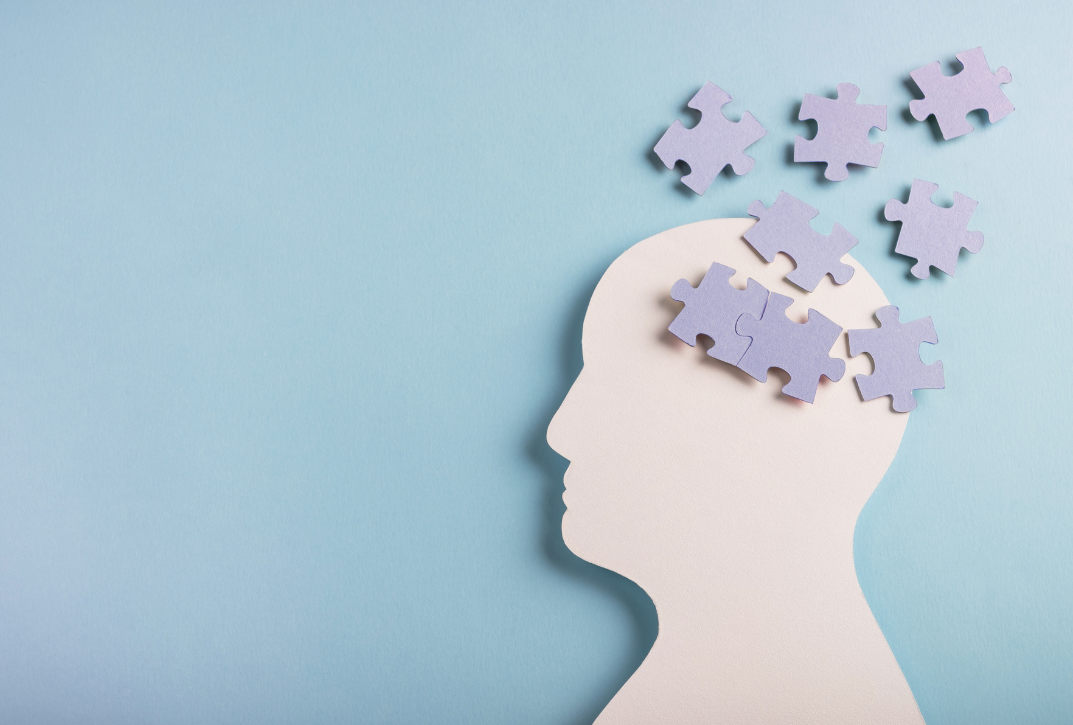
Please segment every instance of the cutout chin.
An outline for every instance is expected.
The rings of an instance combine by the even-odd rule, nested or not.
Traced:
[[[585,521],[585,517],[581,514],[568,508],[562,518],[562,534],[564,542],[569,550],[575,555],[582,559],[591,563],[600,564],[594,560],[596,552],[592,551],[591,536],[585,535],[586,528],[592,524]]]

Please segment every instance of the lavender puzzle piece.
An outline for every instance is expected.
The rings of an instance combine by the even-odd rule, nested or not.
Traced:
[[[1002,91],[1001,85],[1013,81],[1010,72],[1004,67],[1000,67],[996,73],[991,72],[981,47],[955,54],[964,69],[952,76],[943,75],[938,61],[912,71],[910,75],[926,98],[910,101],[910,112],[917,121],[922,121],[933,114],[946,141],[969,133],[975,129],[966,120],[966,115],[973,110],[982,109],[987,110],[990,123],[994,123],[1013,112],[1015,108]]]
[[[975,254],[981,250],[984,242],[983,233],[976,231],[967,231],[967,225],[977,205],[975,201],[955,191],[953,206],[949,208],[941,207],[931,202],[931,197],[938,189],[938,185],[930,182],[913,179],[908,204],[892,198],[886,205],[883,214],[888,221],[898,221],[902,223],[895,249],[896,253],[915,258],[917,262],[911,269],[913,275],[923,280],[930,276],[930,267],[934,266],[949,275],[954,275],[960,251],[963,247]]]
[[[806,93],[800,109],[799,120],[816,120],[818,128],[816,135],[811,141],[797,135],[794,145],[794,162],[826,162],[825,178],[832,181],[841,181],[849,178],[848,163],[872,167],[879,166],[884,144],[869,142],[868,137],[871,127],[886,131],[887,113],[885,105],[857,105],[856,100],[860,91],[854,84],[844,83],[837,86],[837,100]]]
[[[874,372],[870,375],[856,374],[855,379],[862,396],[866,401],[887,395],[891,396],[894,410],[898,412],[909,412],[918,405],[912,392],[917,389],[941,389],[945,387],[944,369],[941,360],[926,366],[919,358],[920,343],[937,344],[938,340],[931,317],[926,317],[907,323],[901,323],[899,309],[891,304],[880,309],[875,313],[881,327],[871,329],[849,330],[848,335],[851,357],[867,352],[874,362]]]
[[[759,199],[748,206],[748,213],[760,221],[744,233],[744,238],[768,263],[773,262],[777,253],[782,252],[793,258],[796,267],[785,279],[812,293],[825,274],[830,274],[837,284],[845,284],[854,275],[854,267],[839,261],[858,241],[839,224],[835,224],[829,236],[813,231],[809,221],[819,214],[818,210],[781,191],[774,204],[767,209]]]
[[[845,373],[845,362],[828,354],[842,331],[841,327],[813,309],[809,309],[807,322],[803,324],[792,322],[785,313],[794,300],[789,297],[772,292],[761,319],[743,313],[736,325],[737,333],[751,338],[751,343],[737,366],[758,381],[766,382],[768,369],[776,366],[791,375],[791,381],[781,389],[783,393],[809,403],[814,401],[820,377],[824,375],[836,383]]]
[[[734,328],[738,319],[744,312],[759,317],[763,314],[768,298],[768,290],[750,277],[744,290],[733,287],[729,281],[736,270],[714,262],[697,288],[693,288],[686,279],[679,279],[670,290],[672,299],[686,304],[685,308],[678,314],[669,327],[670,332],[690,346],[695,346],[697,334],[705,334],[715,342],[707,354],[712,357],[735,366],[749,346],[750,340],[737,334]]]
[[[653,149],[667,168],[672,168],[680,160],[689,165],[690,173],[681,177],[681,182],[698,194],[703,195],[718,174],[726,165],[730,165],[737,175],[744,175],[753,168],[755,160],[743,153],[744,149],[764,136],[767,132],[749,112],[745,112],[739,122],[732,122],[723,115],[721,108],[732,100],[731,95],[707,81],[687,105],[703,114],[701,120],[693,129],[686,129],[678,120],[665,132]]]

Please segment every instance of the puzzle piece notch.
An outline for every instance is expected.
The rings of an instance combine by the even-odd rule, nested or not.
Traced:
[[[844,284],[850,280],[855,272],[853,267],[840,261],[843,256],[859,242],[839,224],[835,224],[830,235],[820,234],[811,228],[810,221],[819,214],[818,210],[781,191],[774,204],[767,209],[759,199],[749,204],[748,213],[760,220],[743,234],[745,239],[768,263],[773,262],[777,253],[785,253],[794,260],[796,267],[785,278],[805,290],[812,292],[826,274],[830,274],[836,284]]]
[[[744,290],[738,289],[730,284],[730,278],[735,274],[735,270],[718,263],[713,263],[696,289],[686,279],[679,279],[671,289],[671,298],[687,305],[676,317],[669,327],[670,332],[690,346],[695,346],[697,334],[708,335],[714,342],[707,355],[735,366],[749,347],[750,340],[737,334],[735,327],[739,317],[746,313],[759,317],[763,314],[768,298],[768,290],[750,277]]]
[[[873,359],[874,369],[871,375],[857,374],[854,378],[865,401],[888,395],[892,398],[893,409],[897,412],[910,412],[918,405],[912,391],[918,389],[944,389],[945,385],[943,363],[939,361],[926,365],[920,360],[919,351],[921,343],[938,344],[938,339],[930,316],[906,323],[900,323],[900,311],[896,306],[888,305],[875,312],[881,327],[848,331],[851,357],[865,352]]]
[[[687,129],[677,119],[657,142],[654,151],[667,168],[672,169],[679,160],[684,161],[690,167],[690,173],[681,177],[681,182],[699,195],[703,195],[723,168],[729,164],[738,176],[748,173],[755,164],[754,159],[744,154],[743,150],[765,136],[767,132],[749,112],[745,112],[739,122],[732,122],[723,115],[721,108],[732,100],[731,95],[707,81],[689,102],[687,107],[700,111],[703,118],[691,129]]]
[[[873,143],[868,140],[870,129],[874,127],[886,131],[887,109],[885,105],[859,105],[855,102],[859,94],[859,88],[849,82],[837,85],[837,100],[806,93],[800,109],[799,121],[812,120],[817,122],[817,134],[810,140],[797,135],[794,145],[794,162],[825,162],[827,166],[824,174],[827,179],[833,181],[845,180],[849,177],[848,163],[878,168],[884,146],[882,142]]]
[[[762,317],[758,319],[744,313],[738,320],[736,327],[738,334],[751,338],[751,343],[737,366],[759,382],[766,382],[768,369],[774,367],[784,370],[791,376],[790,382],[782,388],[782,393],[813,404],[821,375],[836,382],[844,376],[845,361],[829,356],[829,352],[844,329],[813,309],[809,309],[807,322],[802,324],[791,321],[785,313],[794,300],[789,297],[772,292]]]
[[[974,254],[981,250],[984,242],[983,234],[978,231],[966,231],[969,221],[977,205],[976,201],[955,191],[953,206],[949,208],[938,206],[931,201],[931,197],[939,188],[937,184],[917,179],[913,179],[908,204],[895,199],[889,200],[884,209],[884,216],[889,221],[900,221],[902,225],[897,240],[895,252],[918,260],[911,270],[913,275],[923,280],[930,276],[930,267],[934,266],[949,275],[954,275],[961,247]]]
[[[943,75],[938,61],[912,71],[910,75],[926,98],[910,100],[910,112],[917,121],[923,121],[933,114],[946,141],[972,132],[975,128],[966,121],[966,115],[973,110],[986,109],[990,123],[995,123],[1013,112],[1015,108],[1002,91],[1001,85],[1012,82],[1012,74],[1004,67],[1000,67],[997,72],[991,73],[982,48],[978,47],[955,55],[964,68],[953,76]]]

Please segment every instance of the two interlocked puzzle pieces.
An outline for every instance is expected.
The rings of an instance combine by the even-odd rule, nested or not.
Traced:
[[[739,368],[761,382],[766,381],[768,368],[779,367],[791,375],[791,380],[783,389],[784,394],[813,403],[821,374],[837,381],[844,375],[844,361],[827,355],[843,329],[813,309],[809,311],[808,323],[798,324],[786,317],[785,312],[792,303],[792,298],[769,292],[763,285],[750,278],[744,291],[733,287],[729,280],[736,270],[714,262],[696,289],[685,279],[678,280],[672,288],[671,297],[687,305],[672,322],[668,330],[691,346],[695,346],[697,335],[704,334],[714,341],[708,355]]]

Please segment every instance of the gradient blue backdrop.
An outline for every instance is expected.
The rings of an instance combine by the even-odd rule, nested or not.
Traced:
[[[1069,3],[533,3],[522,5],[371,3],[3,3],[0,7],[0,721],[7,723],[589,723],[641,660],[657,632],[653,606],[632,583],[572,558],[559,536],[562,461],[545,446],[542,432],[580,367],[580,325],[587,299],[604,268],[629,245],[657,232],[699,219],[743,215],[749,201],[788,191],[820,208],[819,231],[839,221],[861,240],[855,252],[907,316],[934,315],[949,389],[922,393],[895,464],[862,515],[855,538],[859,579],[930,725],[1073,721],[1073,505],[1069,386],[1073,77]],[[684,190],[649,150],[705,80],[733,93],[732,118],[748,108],[767,128],[747,177],[720,176],[704,198]],[[907,116],[909,70],[978,45],[1013,74],[1014,115],[950,143]],[[818,166],[788,163],[803,93],[829,94],[844,80],[861,86],[861,101],[890,107],[882,165],[829,185]],[[904,197],[914,176],[979,200],[972,226],[987,236],[982,254],[962,257],[956,278],[908,279],[909,260],[891,254],[896,228],[880,219],[885,201]]]

